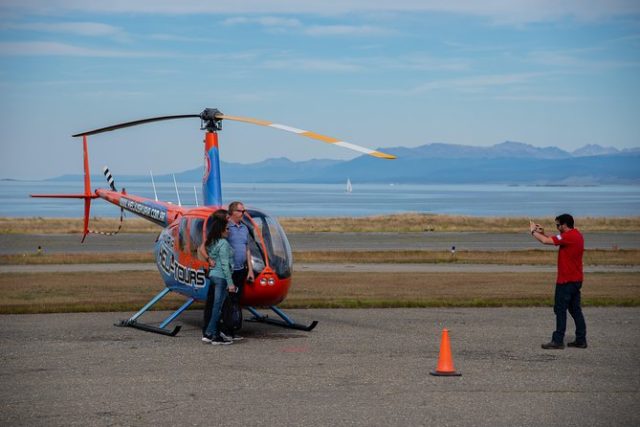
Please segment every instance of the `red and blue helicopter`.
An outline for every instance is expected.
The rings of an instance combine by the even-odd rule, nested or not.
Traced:
[[[208,219],[218,209],[225,208],[222,199],[218,132],[222,130],[222,121],[227,120],[271,127],[353,150],[365,154],[384,159],[394,159],[395,156],[316,133],[268,121],[251,118],[225,115],[217,109],[208,108],[199,114],[162,116],[122,123],[73,135],[83,139],[84,192],[79,194],[38,194],[31,197],[75,198],[84,200],[84,217],[82,243],[91,231],[89,225],[91,203],[93,199],[101,198],[125,210],[163,227],[156,241],[154,251],[156,265],[166,287],[130,318],[116,324],[175,337],[182,326],[178,325],[171,330],[166,327],[196,301],[206,300],[209,281],[206,271],[207,263],[198,256],[198,249],[206,239]],[[110,188],[91,189],[88,149],[88,136],[153,122],[188,118],[200,118],[201,130],[205,130],[204,147],[204,169],[202,187],[204,207],[188,208],[127,193],[124,189],[119,192],[106,166],[105,171]],[[254,316],[249,320],[309,331],[317,325],[317,320],[307,325],[298,324],[277,307],[286,297],[290,287],[293,268],[292,252],[286,235],[276,219],[255,208],[248,207],[243,221],[250,231],[250,246],[255,277],[254,283],[246,283],[240,304]],[[186,297],[186,302],[157,326],[138,321],[142,315],[170,292],[176,292]],[[269,307],[279,318],[271,318],[257,311],[257,307]]]

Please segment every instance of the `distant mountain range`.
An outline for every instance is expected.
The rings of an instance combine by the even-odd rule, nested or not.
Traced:
[[[314,160],[295,162],[285,158],[275,158],[252,164],[242,164],[221,162],[221,173],[225,182],[246,183],[266,182],[273,183],[334,183],[345,182],[349,177],[353,182],[414,183],[482,183],[558,185],[640,184],[640,148],[622,150],[596,145],[587,145],[570,153],[556,147],[539,147],[517,142],[508,141],[488,147],[479,147],[439,143],[433,143],[413,148],[401,147],[385,148],[381,150],[398,156],[396,160],[391,161],[362,156],[349,161],[329,160]],[[202,176],[202,166],[194,169],[175,174],[177,182],[198,182]],[[150,179],[146,176],[117,176],[116,181],[146,181]],[[158,175],[156,181],[172,181],[172,175]],[[53,180],[79,179],[79,175],[64,175]]]

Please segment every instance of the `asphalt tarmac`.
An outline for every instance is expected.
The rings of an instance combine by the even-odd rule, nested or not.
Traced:
[[[554,322],[552,308],[502,308],[444,309],[292,310],[288,313],[301,322],[320,321],[313,332],[291,331],[264,324],[245,323],[243,340],[225,348],[200,343],[200,310],[188,311],[179,320],[184,329],[174,338],[111,325],[129,313],[0,315],[0,425],[25,426],[197,425],[378,426],[640,426],[640,310],[636,308],[586,308],[589,349],[541,350],[540,343],[548,341]],[[435,377],[428,374],[437,366],[441,330],[449,328],[454,365],[461,377]],[[147,322],[161,321],[168,313],[156,312],[145,314]],[[567,339],[573,339],[571,323]]]
[[[538,243],[525,231],[521,233],[489,233],[469,232],[453,233],[435,232],[413,233],[291,233],[287,235],[293,251],[334,250],[438,250],[449,251],[453,245],[458,250],[491,250],[502,251],[532,249],[542,249],[555,250]],[[0,234],[0,254],[34,253],[40,245],[45,252],[138,252],[151,251],[157,235],[147,234],[124,233],[113,236],[89,235],[84,244],[80,243],[81,237],[77,234]],[[640,232],[607,233],[585,233],[585,248],[590,249],[640,249]]]

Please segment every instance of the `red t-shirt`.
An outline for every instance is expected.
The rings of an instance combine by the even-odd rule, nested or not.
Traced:
[[[584,240],[583,235],[575,228],[555,236],[552,236],[553,241],[556,246],[559,246],[557,272],[557,278],[556,283],[561,284],[569,282],[583,282],[583,264]]]

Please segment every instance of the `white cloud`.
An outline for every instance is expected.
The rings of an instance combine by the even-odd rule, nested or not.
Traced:
[[[418,93],[426,92],[434,90],[449,89],[461,91],[470,91],[477,92],[482,91],[490,87],[505,86],[509,86],[527,82],[544,74],[541,73],[515,73],[509,74],[484,75],[451,79],[435,80],[415,87],[412,91]]]
[[[358,36],[381,35],[386,35],[391,33],[391,31],[377,27],[365,25],[314,25],[307,28],[303,28],[303,24],[299,19],[270,16],[252,17],[242,16],[226,18],[221,24],[228,26],[251,25],[258,25],[270,30],[278,30],[282,31],[289,30],[296,30],[300,29],[302,33],[313,36]]]
[[[433,80],[407,89],[385,89],[355,90],[354,93],[359,93],[373,95],[412,96],[434,91],[448,91],[472,93],[479,93],[484,92],[491,88],[508,87],[516,87],[527,83],[540,77],[548,75],[548,73],[513,73],[511,74],[503,74],[485,75],[465,77],[450,79]]]
[[[299,70],[310,71],[351,72],[357,71],[362,68],[358,65],[344,61],[336,60],[310,59],[278,59],[265,61],[262,65],[264,68],[273,69]]]
[[[368,36],[372,35],[375,36],[391,34],[391,31],[382,28],[370,26],[338,25],[325,25],[323,26],[311,26],[304,31],[305,34],[315,36]]]
[[[628,59],[620,59],[586,58],[579,55],[580,51],[536,51],[529,54],[527,59],[532,63],[539,64],[546,66],[570,68],[580,72],[600,71],[605,69],[631,68],[640,66],[640,61]]]
[[[124,31],[116,26],[93,22],[60,22],[58,23],[36,23],[14,24],[5,24],[4,27],[11,29],[26,30],[42,32],[63,33],[76,35],[96,37],[111,36],[120,36],[124,35]]]
[[[211,39],[192,37],[172,34],[160,33],[155,33],[148,36],[148,39],[153,40],[163,41],[178,42],[188,42],[186,43],[195,42],[209,42],[217,40],[215,39]]]
[[[374,61],[374,67],[382,67],[390,69],[411,70],[420,70],[425,71],[430,70],[461,71],[469,69],[470,65],[468,60],[459,59],[439,58],[422,54],[413,54],[415,55],[402,56],[387,58],[381,58]]]
[[[53,56],[103,57],[157,57],[174,56],[174,54],[125,51],[87,48],[63,43],[53,42],[0,42],[0,56],[32,56],[36,55]]]
[[[493,99],[499,100],[523,102],[529,102],[562,103],[568,103],[581,102],[585,101],[585,98],[570,96],[546,95],[534,95],[532,94],[528,95],[522,94],[524,95],[507,95],[497,96]]]
[[[392,2],[383,2],[367,0],[327,0],[319,2],[292,0],[267,1],[261,0],[249,0],[234,2],[190,0],[121,0],[99,1],[73,0],[3,0],[0,4],[0,14],[26,13],[49,15],[66,12],[166,14],[278,14],[282,15],[305,14],[325,15],[351,13],[378,12],[437,12],[461,14],[485,17],[499,23],[516,25],[526,23],[557,20],[569,17],[582,21],[596,21],[618,16],[640,15],[640,2],[636,0],[498,0],[396,0]]]
[[[256,17],[246,17],[242,16],[240,17],[236,17],[225,19],[222,24],[230,26],[235,25],[250,25],[257,24],[264,27],[275,28],[297,28],[303,26],[299,20],[292,18],[286,18],[270,16]]]

